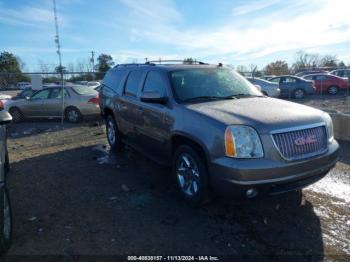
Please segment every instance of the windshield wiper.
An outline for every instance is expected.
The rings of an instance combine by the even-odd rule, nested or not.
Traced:
[[[218,100],[227,99],[231,99],[234,97],[229,97],[213,96],[197,96],[199,97],[194,97],[183,100],[183,102],[188,102],[202,100]]]
[[[245,94],[241,93],[239,94],[235,94],[230,96],[224,97],[228,99],[229,98],[236,98],[251,97],[265,97],[261,95],[259,95]]]

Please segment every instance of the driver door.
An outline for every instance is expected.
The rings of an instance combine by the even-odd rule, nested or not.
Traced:
[[[28,100],[26,100],[26,102],[22,107],[21,109],[27,117],[42,117],[46,115],[46,111],[43,107],[44,103],[44,101],[48,99],[50,93],[50,89],[45,89],[36,93]]]

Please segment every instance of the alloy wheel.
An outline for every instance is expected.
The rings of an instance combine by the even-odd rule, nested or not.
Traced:
[[[184,154],[179,155],[178,159],[176,162],[176,173],[180,187],[183,192],[184,193],[189,196],[192,197],[198,193],[200,184],[200,176],[198,166],[196,162],[192,156],[186,153],[182,153]]]

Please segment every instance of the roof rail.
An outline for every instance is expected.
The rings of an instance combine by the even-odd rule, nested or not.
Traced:
[[[124,66],[122,67],[133,66],[143,66],[146,64],[142,63],[126,63],[124,64],[118,64],[113,67],[115,68],[120,67]]]
[[[160,64],[164,63],[166,64],[173,63],[190,64],[209,65],[208,64],[208,63],[203,62],[195,60],[191,61],[181,60],[164,60],[158,59],[160,60],[154,60],[148,61],[144,64],[153,64],[153,65],[157,63]]]

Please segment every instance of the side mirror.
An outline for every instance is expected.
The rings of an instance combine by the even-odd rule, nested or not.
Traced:
[[[163,95],[162,95],[157,91],[147,91],[142,93],[140,98],[142,102],[153,103],[164,104],[167,100],[167,98]]]

